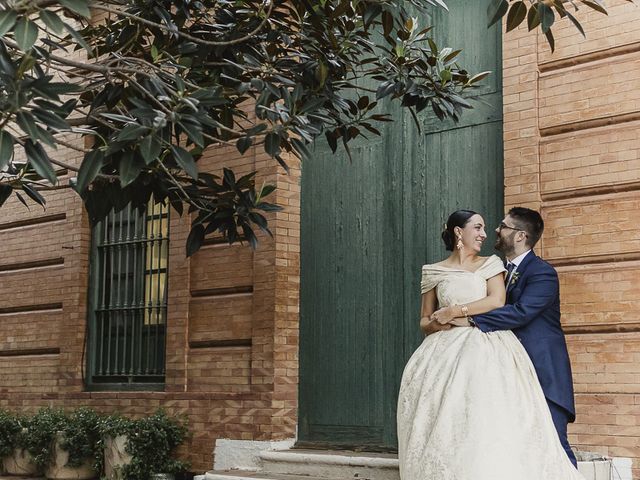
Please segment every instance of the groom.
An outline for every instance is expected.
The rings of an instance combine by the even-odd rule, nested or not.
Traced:
[[[472,318],[471,323],[485,333],[500,330],[512,330],[530,356],[543,390],[562,444],[572,463],[577,466],[576,459],[569,445],[567,437],[567,424],[575,420],[575,409],[571,368],[566,344],[560,321],[559,283],[557,273],[553,267],[538,257],[532,250],[543,233],[544,224],[539,212],[527,208],[513,207],[496,229],[497,237],[495,248],[503,253],[507,260],[506,288],[507,292],[507,302],[505,306]]]

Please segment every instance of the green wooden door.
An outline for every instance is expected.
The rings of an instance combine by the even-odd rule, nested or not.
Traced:
[[[299,444],[391,450],[396,447],[395,414],[397,395],[403,365],[419,343],[420,271],[423,264],[440,260],[447,256],[439,236],[448,213],[458,208],[472,208],[484,214],[488,226],[496,225],[503,213],[502,106],[501,94],[501,36],[498,28],[485,29],[485,4],[476,0],[462,0],[450,4],[451,12],[432,11],[439,43],[464,48],[461,60],[470,71],[496,71],[478,92],[483,100],[458,123],[441,122],[431,115],[422,116],[422,134],[418,133],[409,115],[397,107],[391,108],[395,121],[384,128],[383,136],[353,146],[353,162],[344,155],[332,155],[324,145],[316,148],[316,159],[303,164],[302,191]],[[493,251],[488,244],[485,253]]]

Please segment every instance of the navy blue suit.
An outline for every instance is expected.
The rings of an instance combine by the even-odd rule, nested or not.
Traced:
[[[553,419],[564,447],[570,457],[574,457],[566,439],[566,423],[575,421],[575,410],[573,384],[570,362],[565,339],[560,320],[559,282],[557,273],[551,265],[536,256],[534,252],[529,252],[516,269],[517,274],[507,287],[507,305],[483,314],[473,316],[473,321],[484,333],[500,330],[512,330],[524,347],[532,361],[551,411]]]

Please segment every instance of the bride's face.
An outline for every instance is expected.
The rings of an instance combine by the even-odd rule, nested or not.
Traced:
[[[462,241],[465,249],[469,249],[479,254],[483,244],[487,237],[485,230],[485,224],[483,218],[477,214],[471,217],[467,222],[464,227],[459,230],[462,237]]]

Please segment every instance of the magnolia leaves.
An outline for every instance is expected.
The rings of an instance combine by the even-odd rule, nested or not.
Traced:
[[[505,31],[509,32],[518,27],[526,20],[528,30],[531,31],[539,27],[545,35],[552,51],[555,49],[555,41],[551,29],[557,19],[567,18],[584,37],[585,31],[580,23],[569,9],[573,7],[574,12],[577,12],[580,4],[598,12],[606,15],[607,11],[602,0],[576,0],[572,2],[566,2],[562,0],[538,0],[534,1],[512,0],[492,0],[487,11],[490,26],[501,20],[506,14]],[[625,0],[632,3],[635,0]]]
[[[15,27],[14,36],[15,40],[22,51],[27,51],[31,49],[37,39],[38,33],[38,26],[32,21],[24,17],[17,21]]]
[[[49,37],[47,28],[59,36],[65,31],[81,43],[84,43],[77,31],[72,25],[62,20],[57,12],[52,10],[42,9],[27,4],[18,6],[16,10],[8,8],[0,11],[0,38],[11,36],[21,51],[28,52],[33,48],[37,41],[41,28],[45,37]],[[86,19],[90,18],[91,14],[88,0],[59,0],[60,5],[70,12]],[[56,45],[48,38],[46,42],[50,45]],[[41,22],[39,26],[37,19]]]
[[[324,136],[334,152],[342,144],[348,153],[350,141],[383,133],[382,124],[392,120],[379,105],[393,99],[409,110],[416,121],[418,113],[430,107],[439,119],[456,118],[470,106],[463,93],[479,84],[489,72],[466,72],[458,45],[437,46],[429,26],[419,24],[431,8],[446,8],[446,0],[411,0],[412,9],[398,7],[397,0],[331,0],[295,2],[281,1],[265,16],[265,3],[245,0],[224,1],[224,8],[214,8],[207,2],[151,2],[152,8],[141,8],[141,2],[123,2],[102,21],[89,22],[89,0],[11,1],[0,10],[0,125],[12,125],[0,130],[0,168],[10,179],[0,183],[0,201],[19,191],[21,200],[43,201],[41,191],[57,181],[54,164],[77,166],[64,156],[70,141],[85,151],[73,184],[82,197],[93,221],[113,208],[122,208],[128,202],[142,206],[150,197],[168,200],[176,211],[188,210],[196,218],[189,241],[189,253],[195,252],[206,235],[215,232],[232,241],[242,238],[253,244],[255,237],[251,226],[266,232],[266,219],[257,212],[275,208],[261,200],[270,190],[255,188],[252,178],[236,177],[226,170],[219,179],[211,174],[211,162],[200,162],[205,151],[224,151],[224,156],[259,155],[269,157],[286,169],[290,155],[313,161],[311,145]],[[527,22],[528,29],[540,28],[552,43],[551,29],[560,18],[567,17],[582,31],[572,14],[574,4],[603,12],[602,0],[490,0],[489,21],[496,24],[504,16],[509,31]],[[83,49],[89,52],[89,62],[68,54]],[[105,4],[92,4],[99,16]],[[58,81],[58,72],[66,72],[65,83]],[[21,184],[24,171],[30,177]]]

